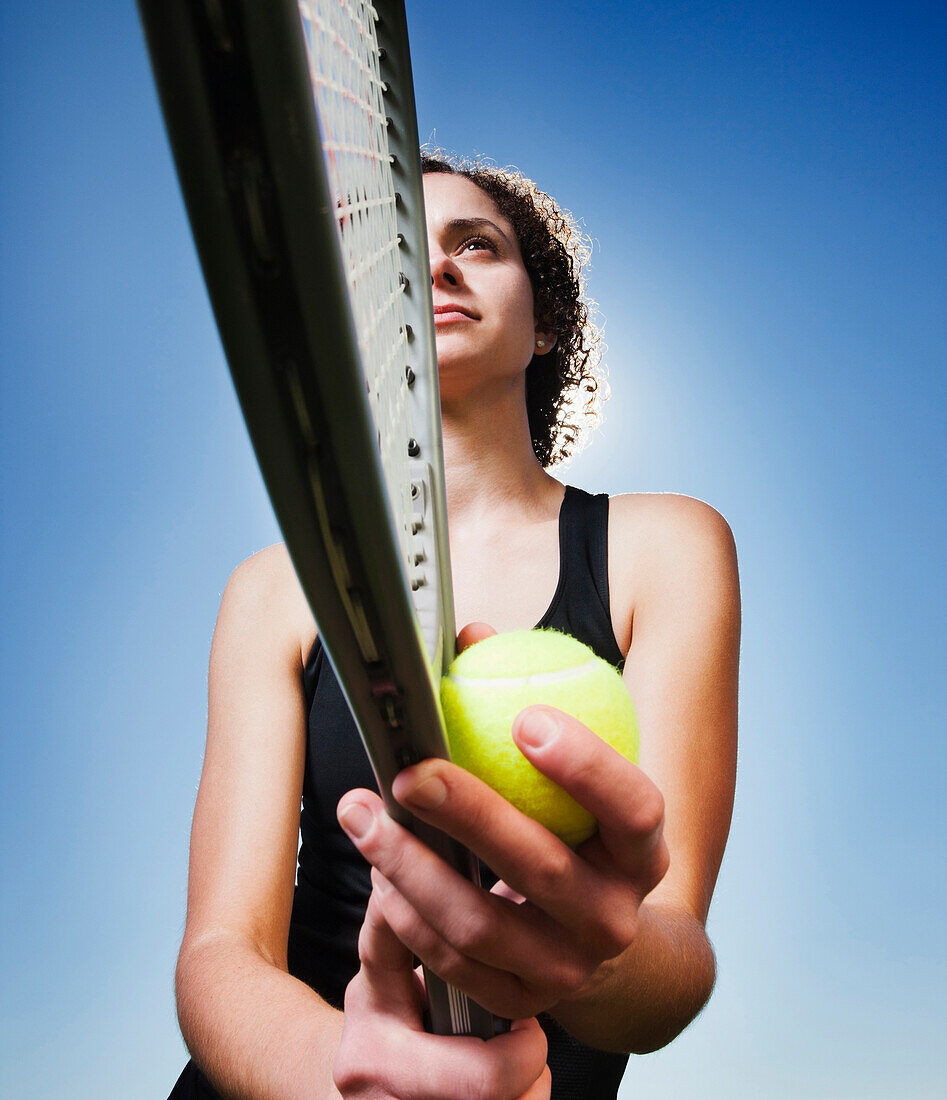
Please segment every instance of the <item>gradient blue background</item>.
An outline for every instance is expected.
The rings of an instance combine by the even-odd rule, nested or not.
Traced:
[[[944,612],[945,122],[945,14],[941,3],[596,3],[483,2],[458,7],[421,0],[409,4],[422,135],[523,168],[579,215],[597,244],[590,281],[607,322],[612,398],[604,427],[567,477],[591,490],[672,490],[711,500],[730,520],[740,549],[745,606],[741,765],[735,822],[710,925],[721,963],[718,990],[701,1019],[664,1053],[631,1061],[623,1096],[729,1098],[934,1098],[947,1092],[944,1056]],[[228,381],[188,232],[133,5],[125,0],[85,4],[5,4],[0,15],[2,467],[2,671],[0,1092],[9,1097],[164,1097],[185,1059],[172,1004],[172,969],[183,922],[188,826],[201,764],[207,652],[220,592],[237,561],[278,538]]]

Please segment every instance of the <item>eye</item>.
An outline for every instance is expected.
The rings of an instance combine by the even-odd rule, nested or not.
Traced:
[[[489,238],[482,236],[474,236],[464,240],[457,251],[462,253],[470,251],[474,252],[481,251],[497,252],[497,247]]]

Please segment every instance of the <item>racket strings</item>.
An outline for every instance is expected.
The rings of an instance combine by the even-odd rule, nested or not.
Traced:
[[[298,0],[330,188],[336,205],[336,222],[369,399],[388,495],[408,577],[411,573],[412,511],[408,441],[412,436],[406,376],[410,355],[403,306],[395,187],[392,176],[384,95],[386,87],[379,70],[379,52],[375,31],[376,11],[367,0]]]

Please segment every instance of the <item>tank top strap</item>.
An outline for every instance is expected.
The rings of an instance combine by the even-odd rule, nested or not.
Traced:
[[[560,574],[556,593],[549,608],[537,626],[556,629],[572,635],[587,644],[601,657],[617,667],[622,667],[624,657],[615,638],[611,620],[608,578],[608,523],[609,499],[607,494],[593,495],[572,486],[567,486],[559,517]]]

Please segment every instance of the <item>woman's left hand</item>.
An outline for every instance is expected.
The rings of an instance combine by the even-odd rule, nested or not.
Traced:
[[[449,834],[476,853],[501,879],[491,893],[472,885],[388,816],[379,797],[365,790],[349,791],[339,803],[339,820],[372,868],[372,878],[385,920],[405,946],[436,973],[495,1014],[509,1018],[531,1017],[583,992],[603,962],[622,953],[635,939],[641,902],[667,872],[668,854],[662,835],[664,808],[661,793],[642,771],[572,717],[548,707],[532,707],[519,714],[511,733],[529,762],[562,787],[599,820],[598,832],[574,851],[471,774],[444,760],[427,760],[402,772],[394,783],[394,797],[415,815]]]

